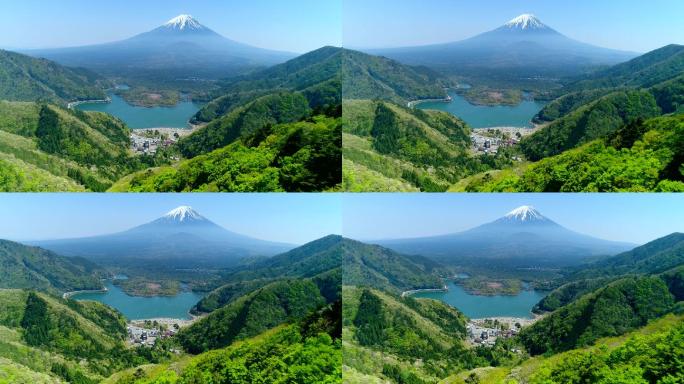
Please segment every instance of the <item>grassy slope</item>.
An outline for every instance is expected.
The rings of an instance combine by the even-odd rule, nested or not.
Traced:
[[[0,99],[20,101],[34,101],[38,100],[59,103],[76,100],[96,99],[102,99],[106,96],[104,91],[96,83],[104,80],[93,74],[84,70],[65,67],[48,60],[36,58],[8,51],[0,50]]]
[[[362,191],[367,184],[373,190],[384,191],[421,189],[426,190],[445,190],[448,184],[470,173],[474,169],[479,170],[488,168],[468,155],[469,129],[462,121],[446,113],[435,111],[412,111],[393,104],[367,100],[344,100],[343,105],[343,156],[345,161],[343,165],[343,183],[346,191]],[[393,117],[396,136],[390,140],[395,149],[388,151],[379,149],[376,144],[379,139],[375,132],[378,106],[387,107]],[[371,179],[379,173],[379,178]]]
[[[358,330],[354,320],[357,316],[364,288],[349,286],[343,286],[343,366],[345,383],[368,382],[390,382],[383,372],[386,366],[398,367],[407,376],[418,378],[427,383],[435,383],[438,379],[438,372],[453,369],[447,358],[419,357],[418,355],[427,351],[426,345],[430,345],[430,349],[443,351],[438,355],[447,355],[447,350],[460,350],[465,329],[465,317],[454,309],[440,302],[427,299],[403,299],[375,290],[370,290],[372,294],[380,299],[385,319],[391,326],[385,329],[388,334],[384,346],[364,346],[359,343],[356,334]],[[401,330],[406,323],[410,323],[409,329]],[[413,304],[408,306],[406,300],[412,300]]]
[[[614,351],[618,348],[627,346],[630,340],[651,336],[667,332],[684,323],[684,316],[678,315],[668,315],[634,331],[620,336],[604,338],[597,341],[591,346],[572,350],[548,357],[544,356],[539,356],[528,359],[518,365],[511,367],[487,368],[480,368],[457,374],[443,380],[439,384],[466,384],[465,379],[469,377],[471,373],[475,373],[481,384],[499,384],[504,383],[508,384],[521,383],[541,383],[547,372],[556,367],[564,360],[579,354],[594,354]]]
[[[128,147],[128,128],[120,121],[105,114],[96,112],[76,113],[52,105],[48,108],[54,114],[63,137],[60,143],[59,151],[49,153],[40,143],[40,139],[37,135],[41,106],[34,103],[0,101],[0,161],[4,166],[4,172],[0,172],[0,190],[15,191],[80,191],[110,184],[132,165]]]
[[[106,358],[95,360],[79,357],[78,347],[67,343],[78,341],[89,348],[94,344],[103,351],[123,347],[123,333],[113,334],[103,328],[119,321],[120,333],[125,329],[115,313],[111,319],[107,318],[113,311],[98,303],[80,303],[73,307],[68,306],[65,301],[40,293],[39,298],[45,301],[53,327],[50,332],[52,340],[61,340],[62,346],[55,349],[55,346],[30,346],[24,339],[24,331],[21,326],[28,295],[28,291],[13,289],[0,289],[0,304],[4,309],[0,313],[0,360],[11,361],[7,364],[0,364],[0,383],[3,379],[3,368],[14,375],[17,381],[21,378],[33,377],[40,382],[61,383],[60,379],[51,372],[55,365],[62,365],[73,371],[79,371],[93,380],[102,380],[102,375],[113,362]]]

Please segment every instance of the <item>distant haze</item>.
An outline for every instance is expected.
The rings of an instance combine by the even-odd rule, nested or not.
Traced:
[[[253,0],[248,2],[197,0],[155,0],[137,1],[133,0],[107,1],[66,0],[60,1],[23,0],[21,1],[0,1],[0,13],[4,16],[0,28],[0,48],[12,49],[41,48],[53,48],[88,45],[121,40],[157,27],[179,14],[191,14],[203,24],[225,37],[261,48],[303,53],[328,45],[341,45],[342,32],[341,17],[341,0],[291,0],[287,1],[273,0]]]
[[[648,2],[637,0],[578,0],[570,2],[526,0],[515,1],[501,0],[463,1],[441,0],[419,1],[415,0],[345,0],[343,7],[344,31],[344,43],[345,47],[376,48],[422,45],[458,41],[496,28],[522,13],[533,13],[549,26],[571,38],[603,47],[628,51],[645,52],[673,43],[684,44],[684,30],[681,26],[681,17],[684,13],[684,2],[677,0],[663,0]]]

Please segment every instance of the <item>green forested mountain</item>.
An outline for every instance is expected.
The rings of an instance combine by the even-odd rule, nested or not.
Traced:
[[[436,269],[442,267],[437,263],[424,257],[416,255],[410,256],[403,255],[381,246],[365,244],[354,240],[345,239],[342,247],[344,268],[343,285],[370,287],[398,294],[403,291],[428,288],[442,288],[443,283],[436,273]]]
[[[604,138],[595,140],[576,148],[531,164],[525,164],[515,169],[483,173],[461,181],[449,190],[455,191],[484,192],[557,192],[680,191],[684,190],[684,176],[680,169],[684,155],[682,132],[684,128],[684,115],[658,117],[645,121],[638,120],[626,125]]]
[[[669,235],[655,240],[626,252],[620,254],[588,265],[575,272],[567,278],[574,279],[589,277],[618,276],[628,274],[658,274],[684,264],[684,234],[680,233],[674,233]]]
[[[404,105],[407,101],[425,99],[442,99],[447,96],[446,91],[438,82],[440,75],[424,67],[412,67],[384,57],[371,55],[351,50],[342,50],[342,92],[344,100],[359,99],[378,99],[390,101]]]
[[[491,384],[505,384],[526,383],[533,384],[564,383],[571,384],[594,383],[604,384],[615,383],[676,383],[684,379],[684,366],[680,365],[684,342],[684,318],[680,316],[668,315],[624,336],[601,339],[589,347],[576,349],[549,356],[536,356],[517,364],[474,369],[454,375],[440,382],[444,384],[468,384],[472,383]]]
[[[224,276],[229,283],[213,291],[197,304],[194,310],[198,312],[211,312],[209,315],[181,332],[178,337],[184,348],[194,353],[227,346],[236,340],[254,336],[264,331],[293,319],[300,319],[320,307],[340,299],[342,279],[342,260],[344,240],[339,236],[330,235],[314,241],[290,251],[236,270]]]
[[[279,91],[300,91],[308,95],[315,94],[325,87],[337,88],[341,94],[340,81],[340,72],[343,49],[334,47],[324,47],[314,51],[304,54],[282,64],[277,65],[255,73],[226,80],[219,89],[213,91],[204,97],[210,100],[193,118],[193,122],[209,122],[230,112],[241,105],[264,95]],[[323,108],[327,102],[324,98],[311,103],[313,108]]]
[[[550,352],[558,352],[589,345],[601,337],[618,336],[636,328],[646,325],[648,321],[662,316],[674,309],[674,298],[663,280],[655,276],[651,277],[628,277],[613,282],[561,307],[533,325],[522,330],[520,340],[529,352],[534,355]]]
[[[471,173],[480,172],[502,164],[508,164],[507,155],[474,157],[469,155],[470,139],[470,130],[464,122],[445,112],[410,109],[386,102],[365,100],[350,100],[344,102],[343,131],[343,188],[348,191],[386,191],[390,190],[403,191],[419,190],[426,191],[445,191],[448,185]]]
[[[661,115],[661,110],[652,94],[642,90],[612,92],[596,101],[583,106],[553,122],[546,127],[521,141],[520,148],[528,159],[535,161],[545,157],[553,156],[587,142],[604,137],[614,132],[621,127],[638,119],[647,119]]]
[[[565,86],[565,90],[574,90],[625,87],[649,87],[684,73],[684,45],[671,44],[652,51],[628,61],[588,75]]]
[[[99,289],[104,288],[100,279],[104,272],[97,266],[82,258],[67,258],[37,247],[26,246],[21,244],[5,240],[0,240],[0,288],[30,289],[56,293],[60,293],[77,290]]]
[[[361,287],[343,286],[343,338],[345,383],[377,383],[382,382],[405,383],[433,383],[453,372],[488,364],[484,351],[468,348],[464,345],[466,317],[453,308],[439,301],[428,299],[401,298],[381,291]]]
[[[201,191],[210,192],[222,191],[249,192],[306,192],[336,189],[341,180],[341,127],[339,119],[321,116],[316,116],[307,121],[272,126],[266,125],[223,148],[181,162],[177,165],[150,169],[127,176],[113,186],[110,191],[165,192]]]
[[[310,279],[293,279],[273,282],[245,295],[214,311],[188,328],[182,330],[178,335],[178,340],[185,349],[192,353],[196,353],[227,346],[237,340],[255,336],[269,329],[284,323],[292,319],[300,319],[325,304],[325,298],[321,295],[319,287]]]
[[[173,166],[152,169],[126,176],[113,187],[112,191],[176,192],[187,191],[257,191],[261,192],[278,191],[304,192],[332,190],[338,188],[341,180],[341,87],[339,81],[339,64],[333,47],[309,54],[304,58],[272,68],[265,74],[258,74],[242,79],[223,90],[228,92],[245,90],[245,95],[228,94],[223,102],[219,99],[200,112],[203,120],[214,119],[191,135],[180,140],[176,147],[185,158]],[[263,92],[248,93],[249,86],[264,87]],[[286,71],[300,71],[298,75]]]
[[[682,279],[678,276],[684,265],[684,235],[680,233],[673,234],[660,238],[621,254],[592,263],[584,265],[569,273],[560,280],[563,284],[548,295],[534,307],[537,312],[553,311],[576,300],[587,293],[594,291],[626,275],[657,275],[665,281],[677,301],[684,295],[674,284]]]
[[[296,248],[292,250],[252,264],[237,268],[227,273],[224,277],[229,283],[216,289],[203,298],[193,309],[197,312],[211,312],[229,303],[278,279],[291,278],[312,278],[314,282],[319,288],[322,295],[330,302],[339,299],[342,276],[342,258],[347,240],[338,235],[329,235]]]
[[[103,99],[107,96],[99,83],[105,84],[106,80],[84,69],[76,69],[64,67],[54,62],[43,59],[39,59],[8,51],[0,50],[0,100],[43,102],[59,103],[63,104],[69,101],[96,99]]]
[[[129,172],[154,163],[154,159],[149,157],[135,157],[129,153],[129,129],[119,120],[103,113],[68,110],[53,105],[45,104],[0,101],[0,185],[0,191],[104,191],[115,180]]]
[[[104,305],[96,302],[81,302],[59,299],[46,294],[23,290],[0,289],[0,335],[0,382],[7,377],[8,371],[11,383],[26,382],[32,378],[38,382],[90,384],[98,382],[118,370],[148,362],[137,350],[125,348],[126,322],[119,313]]]
[[[312,383],[333,384],[342,382],[342,351],[340,339],[341,301],[336,302],[314,313],[297,323],[272,329],[252,338],[237,342],[223,349],[213,350],[179,362],[140,367],[119,373],[106,380],[106,384],[168,384],[219,383],[249,384],[258,382],[271,383]]]

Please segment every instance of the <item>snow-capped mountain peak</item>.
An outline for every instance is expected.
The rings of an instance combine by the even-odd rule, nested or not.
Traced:
[[[166,213],[163,217],[169,219],[176,221],[182,222],[186,220],[193,220],[191,219],[200,220],[204,218],[189,206],[180,206]]]
[[[532,14],[523,14],[514,18],[505,24],[504,26],[511,29],[519,29],[523,30],[534,29],[544,29],[548,27],[540,21],[537,17]]]
[[[192,30],[198,30],[204,28],[201,24],[190,15],[186,14],[182,14],[166,22],[163,27],[181,30],[182,31],[187,29]]]
[[[545,220],[545,217],[540,214],[537,210],[530,206],[522,206],[513,210],[504,217],[508,219],[513,219],[521,221]]]

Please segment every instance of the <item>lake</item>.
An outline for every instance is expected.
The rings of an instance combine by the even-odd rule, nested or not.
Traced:
[[[464,98],[453,91],[449,91],[449,95],[453,98],[451,102],[427,102],[418,104],[416,107],[422,109],[434,109],[448,112],[460,118],[474,128],[501,127],[532,127],[531,119],[542,109],[545,104],[531,100],[525,100],[515,106],[507,106],[503,105],[495,106],[486,106],[474,105],[470,103]]]
[[[155,318],[165,318],[190,319],[189,310],[204,296],[187,290],[173,297],[165,297],[161,296],[151,297],[130,296],[109,281],[105,285],[108,290],[107,292],[87,293],[74,294],[71,298],[77,300],[92,300],[101,302],[119,310],[127,319],[132,320]]]
[[[429,298],[442,301],[456,308],[471,318],[502,317],[509,317],[532,318],[531,310],[535,304],[541,300],[546,294],[538,291],[530,290],[523,290],[518,296],[486,296],[470,295],[460,286],[450,281],[448,284],[449,291],[445,292],[427,292],[417,293],[412,296],[416,297]]]
[[[134,129],[145,128],[189,128],[189,119],[199,110],[200,106],[190,101],[182,101],[172,107],[141,107],[130,105],[122,98],[110,92],[111,103],[86,103],[78,105],[76,108],[86,111],[96,111],[108,113],[123,120],[129,127]]]

